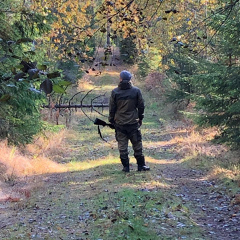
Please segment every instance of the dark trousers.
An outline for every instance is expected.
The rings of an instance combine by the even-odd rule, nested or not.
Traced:
[[[128,146],[129,139],[132,145],[134,153],[134,157],[136,158],[137,162],[137,164],[141,166],[145,165],[145,161],[143,153],[142,138],[141,132],[138,124],[130,124],[128,125],[115,125],[116,131],[116,139],[118,143],[118,147],[121,161],[124,167],[129,166],[128,147]]]

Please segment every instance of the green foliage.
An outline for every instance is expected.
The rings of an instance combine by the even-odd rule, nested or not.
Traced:
[[[35,61],[42,55],[36,50],[37,40],[42,34],[50,29],[48,17],[32,12],[23,6],[20,1],[7,1],[1,4],[0,23],[2,26],[0,33],[0,62],[1,60],[0,70],[0,139],[7,139],[9,143],[17,145],[30,143],[35,135],[42,129],[42,124],[40,112],[40,108],[44,101],[44,97],[41,92],[37,90],[44,76],[39,74],[39,71],[44,70],[43,66],[37,69]]]
[[[157,71],[162,72],[161,65],[162,56],[161,55],[161,51],[157,50],[159,49],[155,47],[150,47],[149,50],[142,50],[137,60],[138,66],[138,73],[139,73],[141,77],[145,77],[152,71]]]
[[[17,35],[23,37],[36,37],[37,35],[40,36],[45,33],[49,31],[51,28],[49,22],[50,24],[53,20],[51,16],[44,16],[36,12],[33,14],[30,12],[23,11],[20,15],[20,17],[16,19],[15,25],[14,27],[16,30]]]
[[[137,56],[136,54],[137,52],[136,45],[133,40],[132,38],[124,38],[120,43],[120,48],[121,58],[125,63],[130,64],[134,64]]]
[[[200,125],[204,125],[217,126],[221,128],[221,134],[218,140],[220,142],[226,142],[232,145],[240,145],[240,129],[239,125],[240,117],[240,91],[239,76],[240,68],[236,66],[228,66],[221,64],[213,64],[212,68],[208,72],[203,78],[198,78],[202,85],[201,89],[199,86],[199,92],[200,90],[203,96],[196,98],[197,102],[197,109],[201,109],[204,113],[199,114],[198,120],[197,120]],[[205,85],[206,89],[203,89]]]
[[[30,3],[23,1],[14,0],[1,2],[0,19],[1,28],[0,31],[0,101],[1,108],[0,113],[0,120],[1,124],[0,131],[0,139],[7,139],[10,144],[25,144],[31,142],[33,136],[39,132],[43,127],[41,119],[40,110],[41,105],[43,105],[45,97],[39,90],[40,88],[49,94],[53,91],[57,94],[54,95],[55,100],[61,99],[62,94],[65,94],[67,87],[79,77],[79,67],[75,67],[76,61],[68,61],[69,65],[65,66],[58,66],[58,60],[54,56],[59,55],[58,48],[54,48],[53,45],[49,45],[49,36],[46,37],[52,29],[53,24],[59,20],[56,16],[56,11],[49,9],[47,5],[40,6],[34,1]],[[91,38],[90,45],[88,49],[88,55],[92,55],[94,50],[94,42]],[[74,48],[77,44],[69,46]],[[62,45],[66,50],[66,45]]]
[[[83,73],[79,68],[79,64],[78,66],[74,61],[65,61],[67,62],[60,61],[58,64],[58,68],[62,70],[63,72],[64,79],[69,82],[75,83],[76,81],[82,77]]]
[[[148,74],[150,70],[149,62],[146,60],[149,60],[145,57],[142,57],[138,63],[138,72],[141,77],[146,77]]]
[[[192,95],[195,91],[195,88],[197,84],[197,82],[195,74],[197,74],[201,64],[200,64],[199,60],[194,59],[194,56],[189,56],[185,53],[187,52],[181,51],[179,49],[179,52],[175,52],[169,55],[168,58],[168,63],[169,69],[167,73],[170,79],[174,81],[170,82],[170,86],[168,94],[168,100],[172,102],[179,102],[192,99]]]
[[[43,122],[42,127],[44,131],[44,132],[48,132],[57,133],[61,131],[61,130],[65,128],[65,125],[60,125],[52,124],[48,122]]]
[[[42,95],[33,88],[30,88],[28,83],[24,81],[13,83],[9,82],[8,84],[1,83],[0,92],[5,94],[1,96],[8,96],[8,99],[0,101],[0,122],[1,120],[0,129],[0,139],[8,138],[9,143],[17,145],[20,144],[26,144],[30,142],[33,138],[33,136],[41,130],[40,112],[39,108],[43,101]]]
[[[239,81],[240,67],[239,63],[240,49],[239,39],[240,35],[239,29],[240,19],[235,17],[240,15],[240,6],[236,4],[220,13],[215,14],[209,27],[214,31],[215,36],[215,40],[211,43],[211,47],[214,51],[206,53],[203,48],[202,54],[197,56],[188,53],[185,48],[179,49],[169,57],[172,63],[168,72],[169,79],[171,80],[172,86],[170,94],[172,100],[180,101],[183,100],[192,100],[196,103],[197,117],[195,118],[198,124],[202,126],[218,126],[222,134],[216,138],[218,142],[224,142],[233,146],[240,146],[240,129],[239,125],[240,117],[240,83]],[[225,22],[221,27],[219,33],[219,23]]]

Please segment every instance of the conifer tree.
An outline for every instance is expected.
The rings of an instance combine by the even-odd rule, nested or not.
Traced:
[[[184,48],[180,49],[182,55],[179,59],[176,53],[171,56],[174,63],[171,66],[168,74],[173,82],[174,90],[171,94],[172,99],[179,100],[186,99],[190,99],[196,103],[197,117],[195,118],[198,124],[202,126],[218,126],[221,134],[215,138],[220,142],[224,142],[234,146],[240,146],[240,81],[239,77],[240,73],[240,65],[239,61],[240,51],[240,30],[239,32],[240,21],[239,17],[240,11],[240,7],[238,1],[225,4],[221,9],[217,9],[211,18],[211,22],[207,25],[211,35],[206,43],[204,47],[200,48],[194,53],[188,51]]]

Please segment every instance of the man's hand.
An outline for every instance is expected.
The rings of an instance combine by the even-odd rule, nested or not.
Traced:
[[[140,128],[142,125],[142,120],[138,119],[140,120],[138,121]]]
[[[114,124],[111,123],[107,125],[112,129],[116,129],[115,128]]]

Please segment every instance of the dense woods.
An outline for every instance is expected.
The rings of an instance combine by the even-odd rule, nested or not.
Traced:
[[[20,144],[31,142],[33,136],[44,128],[44,123],[41,119],[40,109],[50,96],[53,102],[59,101],[59,96],[65,93],[66,88],[91,70],[101,73],[101,67],[108,65],[107,60],[111,52],[107,49],[112,45],[120,48],[122,60],[129,64],[136,64],[140,75],[144,77],[153,72],[158,72],[166,75],[165,83],[167,90],[168,100],[176,102],[184,102],[186,107],[190,104],[194,104],[196,110],[190,114],[200,126],[218,126],[220,133],[217,140],[236,146],[240,144],[239,113],[240,106],[239,97],[239,58],[240,50],[239,37],[240,21],[239,17],[240,5],[238,0],[184,1],[176,1],[170,0],[154,1],[150,0],[138,1],[115,0],[111,1],[74,1],[34,1],[7,0],[0,3],[0,63],[0,105],[0,135],[2,139],[8,138],[9,143]],[[105,58],[96,66],[92,66],[99,47],[105,47]],[[184,110],[183,104],[179,110]]]
[[[129,240],[226,239],[231,240],[240,239],[240,177],[239,156],[240,132],[240,0],[19,0],[0,0],[0,239],[28,239]],[[132,73],[132,84],[140,89],[145,102],[145,110],[141,128],[144,158],[151,171],[144,171],[143,165],[136,161],[133,147],[126,150],[130,160],[126,170],[122,171],[116,136],[118,132],[108,127],[109,99],[111,92],[119,83],[119,74],[123,69]],[[95,126],[97,117],[104,126]],[[140,132],[138,128],[137,142],[140,142]]]

